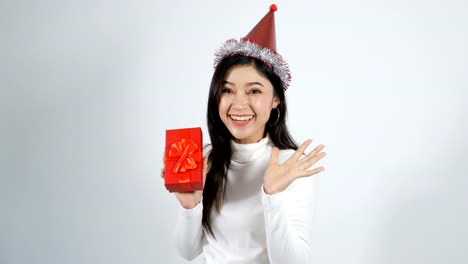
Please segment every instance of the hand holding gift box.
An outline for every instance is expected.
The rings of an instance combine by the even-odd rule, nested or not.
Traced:
[[[203,190],[203,154],[202,135],[201,128],[197,127],[198,128],[190,128],[166,130],[165,164],[165,169],[164,173],[165,185],[169,192],[193,192],[197,190]]]

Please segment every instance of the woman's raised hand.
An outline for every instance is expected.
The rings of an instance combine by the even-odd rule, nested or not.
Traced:
[[[327,154],[324,152],[320,152],[324,149],[324,145],[320,145],[315,148],[307,155],[303,155],[307,147],[311,144],[312,140],[308,140],[303,143],[291,157],[282,164],[278,164],[279,148],[273,147],[270,161],[264,175],[264,190],[266,194],[276,194],[286,189],[295,179],[314,175],[326,169],[323,166],[315,168],[309,170],[312,166]]]
[[[201,200],[203,191],[201,190],[197,190],[199,191],[189,192],[175,192],[175,195],[179,201],[179,202],[183,208],[187,209],[191,209],[195,207]],[[203,185],[204,187],[206,177],[207,169],[208,159],[206,156],[203,160]],[[164,171],[165,169],[163,164],[163,168],[161,170],[161,176],[164,180]]]

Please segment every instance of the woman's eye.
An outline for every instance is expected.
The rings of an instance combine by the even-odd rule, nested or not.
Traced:
[[[249,92],[252,94],[260,94],[261,92],[261,91],[257,89],[254,89]]]
[[[221,92],[224,93],[232,93],[232,90],[228,88],[223,88]]]

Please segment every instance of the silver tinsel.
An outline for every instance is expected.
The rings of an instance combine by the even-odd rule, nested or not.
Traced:
[[[215,54],[215,58],[214,67],[216,68],[222,59],[229,56],[238,55],[243,55],[259,59],[272,69],[275,74],[280,78],[283,84],[283,89],[286,91],[289,86],[291,80],[291,76],[288,64],[286,62],[281,56],[281,55],[267,48],[263,48],[257,44],[247,40],[243,39],[239,41],[235,39],[229,39],[217,50]]]

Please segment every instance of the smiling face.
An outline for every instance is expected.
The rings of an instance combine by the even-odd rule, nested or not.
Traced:
[[[227,73],[224,81],[220,88],[221,90],[219,100],[219,116],[227,128],[234,138],[235,142],[244,144],[257,142],[264,137],[265,126],[270,116],[271,110],[277,107],[280,101],[274,94],[273,86],[270,81],[259,73],[253,65],[237,65],[230,69]]]

